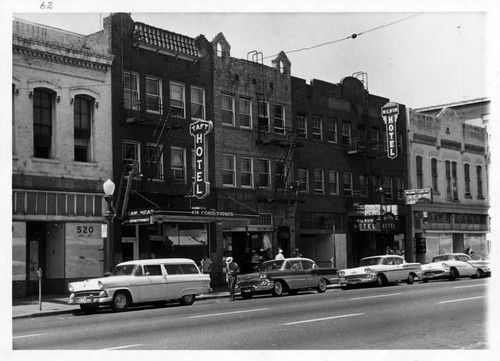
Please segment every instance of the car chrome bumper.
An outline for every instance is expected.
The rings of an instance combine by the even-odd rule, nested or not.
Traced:
[[[76,296],[72,293],[68,301],[68,304],[98,304],[109,303],[112,301],[112,297],[106,297],[84,296]]]

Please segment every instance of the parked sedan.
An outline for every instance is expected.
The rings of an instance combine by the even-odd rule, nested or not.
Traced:
[[[239,275],[238,287],[240,290],[242,298],[246,299],[251,298],[254,294],[265,293],[269,293],[275,296],[281,296],[285,291],[289,294],[293,294],[300,290],[315,289],[320,293],[325,292],[328,284],[337,284],[337,270],[334,268],[319,268],[313,260],[306,258],[286,258],[283,260],[273,260],[264,262],[258,267],[257,272]]]
[[[415,280],[422,280],[423,275],[422,268],[420,263],[407,263],[402,256],[394,255],[382,255],[378,256],[374,256],[361,259],[359,267],[355,268],[345,269],[339,271],[339,284],[344,288],[354,285],[376,284],[379,286],[384,286],[390,282],[396,282],[405,281],[409,284],[413,284]]]
[[[461,253],[447,253],[434,257],[431,263],[421,265],[424,272],[424,282],[426,282],[430,279],[447,279],[452,281],[460,277],[470,277],[474,278],[487,277],[491,275],[490,265],[488,261],[482,260],[472,260],[468,255]]]

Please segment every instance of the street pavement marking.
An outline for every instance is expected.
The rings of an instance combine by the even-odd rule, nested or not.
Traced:
[[[484,296],[479,296],[477,297],[473,297],[469,298],[459,299],[445,301],[437,302],[440,304],[456,302],[472,300],[477,299],[481,299],[486,297]]]
[[[363,313],[357,313],[355,314],[350,314],[337,316],[327,317],[323,318],[306,320],[293,322],[282,324],[285,325],[291,325],[304,323],[322,321],[327,320],[341,318],[357,316],[365,314]]]
[[[41,336],[43,334],[33,334],[29,335],[25,335],[17,336],[13,336],[14,339],[18,338],[22,338],[31,337]]]
[[[477,287],[482,286],[487,286],[487,284],[473,284],[475,285],[460,286],[456,286],[453,288],[457,289],[462,288]]]
[[[404,294],[402,293],[394,293],[392,294],[388,294],[372,296],[360,297],[356,298],[352,298],[349,300],[355,300],[368,299],[373,298],[388,297],[398,295]]]
[[[264,308],[260,309],[248,310],[229,312],[221,313],[202,315],[188,317],[191,318],[196,318],[211,317],[223,315],[236,314],[240,313],[255,312],[268,310],[271,308]]]
[[[102,349],[100,350],[115,350],[119,349],[128,348],[134,347],[143,346],[143,344],[136,344],[134,345],[130,345],[114,347]]]

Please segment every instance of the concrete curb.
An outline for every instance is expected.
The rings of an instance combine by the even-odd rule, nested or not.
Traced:
[[[75,308],[69,309],[59,310],[45,311],[41,311],[22,314],[17,315],[13,315],[12,319],[22,319],[40,317],[57,315],[64,314],[70,314],[76,312],[81,312],[77,305]],[[230,297],[228,293],[215,293],[213,294],[206,294],[197,296],[196,301],[202,300],[224,298]]]

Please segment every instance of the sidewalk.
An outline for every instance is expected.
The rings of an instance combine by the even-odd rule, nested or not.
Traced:
[[[80,312],[80,309],[78,305],[69,305],[68,302],[69,295],[42,295],[41,311],[38,296],[30,296],[25,298],[12,300],[12,319],[37,317],[44,316]],[[229,297],[226,285],[214,287],[212,293],[197,296],[196,300],[200,300]]]

